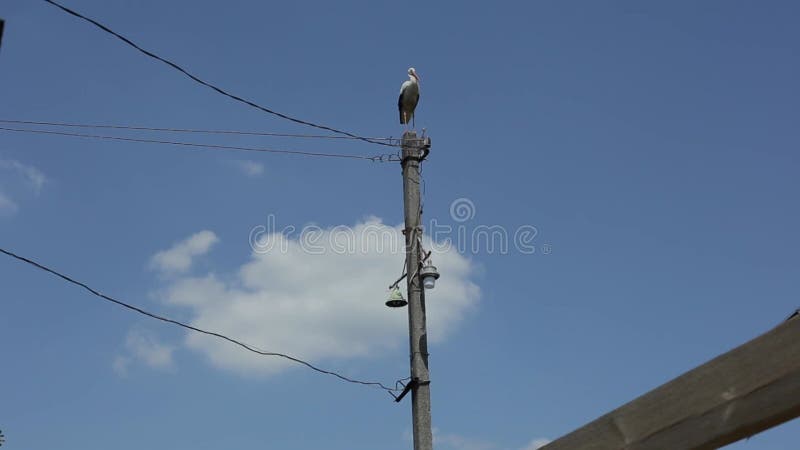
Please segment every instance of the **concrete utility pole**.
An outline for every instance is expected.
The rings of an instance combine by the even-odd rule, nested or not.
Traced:
[[[410,342],[410,356],[412,392],[412,413],[414,450],[433,450],[432,435],[430,393],[430,383],[428,363],[425,300],[424,291],[420,275],[422,252],[420,244],[422,235],[420,193],[420,164],[427,154],[427,148],[423,149],[422,142],[413,131],[406,131],[402,139],[402,172],[403,178],[405,226],[407,286]]]

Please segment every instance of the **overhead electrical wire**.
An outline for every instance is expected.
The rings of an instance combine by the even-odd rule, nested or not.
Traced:
[[[281,113],[229,92],[216,85],[204,80],[190,72],[176,63],[143,48],[124,36],[114,31],[107,26],[95,20],[73,10],[52,0],[43,0],[46,2],[73,16],[88,22],[113,36],[142,53],[167,65],[194,81],[238,102],[242,103],[262,111],[292,122],[324,130],[370,143],[387,146],[395,146],[392,144],[362,136],[349,132],[304,120]]]
[[[102,293],[86,284],[28,258],[19,255],[0,247],[0,252],[21,262],[28,264],[81,288],[102,299],[151,318],[178,326],[192,331],[222,339],[254,353],[264,356],[271,356],[283,358],[302,365],[319,373],[335,377],[345,382],[361,385],[372,386],[386,391],[394,396],[394,392],[399,391],[398,384],[406,379],[399,380],[395,383],[395,387],[391,388],[379,382],[364,381],[348,377],[335,372],[319,368],[306,361],[283,353],[262,351],[253,346],[223,334],[195,327],[186,323],[150,312]]]
[[[138,131],[151,131],[177,133],[210,134],[258,136],[294,138],[326,139],[343,140],[357,140],[360,138],[340,135],[329,135],[286,133],[251,131],[185,128],[152,127],[129,125],[99,124],[91,124],[60,122],[19,120],[10,120],[0,119],[0,123],[23,125],[32,125],[76,128],[99,129],[112,129]],[[391,137],[369,137],[370,140],[378,140],[388,142],[395,142],[399,140]]]
[[[313,157],[325,157],[332,158],[365,160],[375,162],[380,162],[397,161],[397,156],[393,154],[384,154],[369,156],[350,154],[329,153],[254,147],[211,144],[177,141],[139,138],[116,136],[76,133],[60,131],[27,129],[4,127],[0,127],[0,131],[23,133],[51,135],[86,138],[91,139],[112,140],[130,142],[167,145],[186,147],[228,151],[241,151],[284,154]]]

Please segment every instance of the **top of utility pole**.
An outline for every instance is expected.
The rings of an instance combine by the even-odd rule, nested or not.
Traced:
[[[402,153],[401,162],[407,158],[414,158],[421,162],[422,160],[426,159],[430,151],[431,143],[430,137],[426,137],[424,130],[422,136],[418,137],[415,131],[405,131],[401,140]]]

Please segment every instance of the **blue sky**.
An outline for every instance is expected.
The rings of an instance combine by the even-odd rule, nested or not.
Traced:
[[[370,136],[400,136],[395,97],[409,65],[423,78],[417,124],[433,137],[432,153],[425,165],[425,219],[455,226],[536,227],[535,253],[478,251],[437,255],[443,284],[429,294],[433,416],[440,449],[523,450],[539,439],[553,439],[776,325],[800,304],[798,133],[800,7],[793,1],[622,2],[305,2],[71,0],[66,3],[225,88],[282,112]],[[404,313],[383,308],[384,287],[399,274],[400,254],[312,255],[302,252],[253,254],[250,232],[274,215],[278,227],[380,225],[390,230],[402,221],[401,173],[397,164],[208,151],[0,132],[0,244],[90,283],[103,292],[176,318],[219,328],[266,350],[299,352],[320,365],[357,377],[388,382],[407,375]],[[237,348],[205,340],[110,305],[32,268],[0,258],[0,424],[10,448],[128,449],[223,448],[409,449],[410,411],[380,391],[346,384],[299,367],[255,360]],[[314,132],[225,99],[43,2],[6,0],[0,10],[7,23],[0,58],[0,119],[10,119],[291,132]],[[385,150],[367,143],[192,135],[184,140],[372,155]],[[792,448],[799,431],[794,421],[730,448],[773,450]],[[450,216],[451,203],[462,197],[474,204],[474,218],[461,224]]]

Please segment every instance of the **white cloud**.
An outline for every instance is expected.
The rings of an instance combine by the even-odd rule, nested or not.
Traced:
[[[533,440],[530,443],[522,449],[523,450],[536,450],[552,442],[548,439],[542,438],[538,438]]]
[[[36,194],[40,193],[42,188],[47,180],[46,176],[38,169],[15,160],[0,160],[0,169],[15,171],[16,172],[24,177],[28,184],[30,184]]]
[[[436,447],[454,450],[489,450],[497,448],[495,444],[473,438],[466,437],[455,433],[443,433],[434,427],[433,434],[434,443]]]
[[[240,160],[235,162],[238,169],[247,176],[254,177],[260,176],[264,171],[264,165],[258,162],[250,160]]]
[[[27,165],[15,160],[8,160],[0,159],[0,172],[11,172],[19,176],[24,180],[25,184],[29,185],[36,195],[40,193],[47,179],[43,173],[33,166]],[[0,191],[0,216],[10,216],[15,214],[19,209],[18,204],[6,193]],[[5,179],[4,175],[0,179]]]
[[[5,193],[0,192],[0,216],[9,216],[15,214],[18,210],[18,205],[10,198],[4,194]]]
[[[165,274],[185,273],[191,266],[195,257],[200,256],[208,252],[212,245],[218,242],[217,236],[211,231],[205,230],[194,234],[186,239],[175,244],[169,249],[156,253],[151,259],[150,263],[151,267],[156,269]]]
[[[112,364],[113,369],[120,375],[126,375],[131,364],[138,361],[151,368],[165,370],[170,370],[174,368],[173,355],[175,348],[161,343],[157,339],[153,333],[144,330],[134,329],[128,333],[125,344],[126,354],[117,356],[114,360]]]
[[[274,234],[267,236],[275,245],[270,252],[253,252],[250,259],[235,274],[221,278],[213,274],[173,279],[162,292],[164,301],[172,305],[188,308],[193,326],[226,334],[269,351],[281,352],[312,361],[370,356],[386,350],[407,344],[407,311],[385,307],[386,286],[397,278],[403,261],[403,239],[400,228],[383,225],[379,219],[372,218],[351,228],[355,246],[365,250],[340,254],[331,238],[335,235],[331,229],[323,230],[316,242],[321,252],[309,253],[301,240]],[[442,275],[435,289],[427,293],[429,341],[435,344],[452,332],[479,298],[479,289],[470,279],[473,270],[471,261],[453,251],[436,255],[436,264]],[[294,364],[279,358],[263,357],[232,347],[229,343],[197,333],[188,333],[185,342],[188,347],[205,355],[214,366],[249,375],[261,375],[274,373]],[[366,237],[370,229],[381,234],[383,241]],[[402,244],[392,249],[388,242],[391,238]]]
[[[114,360],[112,364],[112,368],[117,374],[123,376],[127,376],[129,367],[132,361],[132,358],[125,356],[117,355]]]

